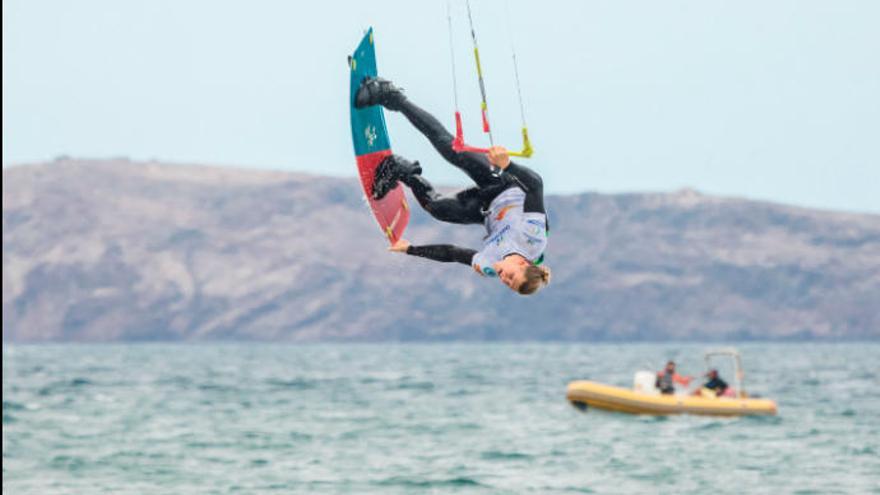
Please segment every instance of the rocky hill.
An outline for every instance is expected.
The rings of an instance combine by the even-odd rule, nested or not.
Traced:
[[[461,265],[447,265],[385,252],[386,243],[369,214],[356,181],[300,174],[111,160],[85,161],[61,159],[51,163],[8,168],[3,171],[3,339],[9,341],[216,340],[220,339],[285,341],[476,340],[843,339],[880,339],[880,216],[810,210],[769,203],[707,196],[688,190],[668,194],[578,195],[548,197],[553,229],[546,262],[553,270],[552,286],[533,297],[523,297]],[[477,247],[483,228],[441,225],[417,211],[407,236],[415,243],[448,242]]]

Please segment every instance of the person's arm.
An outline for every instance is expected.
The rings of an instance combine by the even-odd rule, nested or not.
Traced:
[[[504,171],[505,174],[513,178],[516,183],[523,189],[526,194],[524,205],[524,212],[532,212],[545,213],[543,189],[543,182],[541,176],[528,167],[511,162],[507,151],[502,147],[495,147],[490,149],[488,158],[491,163]]]
[[[437,245],[409,246],[406,251],[406,254],[430,259],[435,261],[444,262],[457,262],[467,265],[471,265],[473,257],[478,252],[472,249],[459,247],[453,245],[439,244]]]
[[[689,376],[683,376],[676,373],[676,374],[673,375],[673,381],[687,387],[690,383],[693,377]]]
[[[474,255],[478,252],[472,249],[462,248],[457,246],[444,244],[440,245],[433,245],[413,246],[405,239],[400,239],[387,249],[393,252],[398,252],[405,253],[410,255],[422,257],[441,262],[456,262],[464,264],[471,265]]]
[[[524,212],[530,212],[545,213],[542,177],[527,167],[511,162],[504,172],[514,177],[521,187],[525,186],[526,196],[524,202]]]
[[[458,246],[444,244],[436,245],[413,246],[404,240],[405,245],[400,245],[402,241],[398,241],[390,250],[398,252],[405,252],[406,254],[425,258],[440,262],[456,262],[468,265],[471,265],[472,260],[477,251],[472,249],[458,247]]]

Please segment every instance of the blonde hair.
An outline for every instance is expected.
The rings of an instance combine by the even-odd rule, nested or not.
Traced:
[[[523,295],[529,295],[534,293],[539,289],[549,284],[551,277],[551,272],[549,268],[544,266],[529,265],[525,270],[525,280],[518,289],[518,292]]]

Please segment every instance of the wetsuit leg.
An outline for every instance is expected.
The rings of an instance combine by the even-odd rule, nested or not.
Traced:
[[[501,182],[501,178],[494,173],[491,165],[485,155],[471,152],[456,152],[452,147],[454,137],[434,116],[405,98],[400,104],[400,111],[431,143],[440,154],[450,163],[466,173],[479,187],[484,188],[496,186]]]
[[[481,191],[477,187],[463,190],[451,196],[443,196],[436,192],[430,182],[420,175],[412,175],[403,180],[409,186],[422,207],[435,219],[446,222],[460,224],[483,224],[482,204]]]

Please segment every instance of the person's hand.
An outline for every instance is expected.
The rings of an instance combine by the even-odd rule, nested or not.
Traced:
[[[401,238],[388,248],[389,251],[394,252],[398,252],[405,253],[410,246],[410,242],[405,239]]]
[[[500,146],[494,146],[489,149],[487,155],[488,159],[492,165],[496,166],[502,170],[506,169],[510,163],[510,158],[508,152],[504,147]]]

